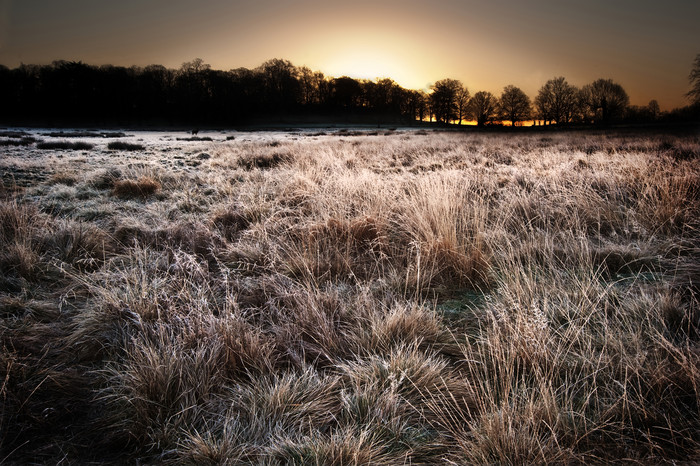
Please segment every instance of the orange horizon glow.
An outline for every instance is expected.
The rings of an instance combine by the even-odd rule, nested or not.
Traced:
[[[544,124],[544,120],[531,120],[519,121],[517,127],[526,127],[535,126],[536,124],[540,126]],[[464,126],[477,126],[477,120],[467,120],[463,119],[460,123]],[[511,122],[507,120],[495,120],[491,123],[496,124],[504,126],[513,126]],[[421,121],[426,122],[432,122],[435,120],[428,117],[424,117]],[[453,122],[452,125],[460,125],[458,122]]]

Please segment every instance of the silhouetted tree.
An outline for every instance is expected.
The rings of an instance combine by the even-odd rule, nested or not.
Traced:
[[[142,118],[155,118],[162,117],[170,114],[171,110],[172,98],[171,93],[174,80],[174,72],[161,65],[150,65],[142,69],[134,70],[136,77],[137,108]]]
[[[689,75],[689,80],[691,84],[691,90],[685,95],[690,99],[692,103],[696,104],[700,104],[700,54],[697,54],[694,61],[693,66]]]
[[[343,77],[331,79],[306,67],[297,68],[287,60],[269,60],[253,70],[242,68],[226,71],[214,70],[198,57],[175,70],[156,65],[144,67],[92,66],[80,62],[58,61],[46,66],[22,65],[15,69],[0,66],[0,117],[5,121],[43,122],[49,124],[72,124],[81,121],[91,124],[121,124],[154,122],[180,124],[239,123],[259,118],[294,116],[304,111],[330,115],[334,113],[350,114],[377,123],[384,121],[410,121],[436,118],[441,123],[461,122],[470,114],[481,126],[499,117],[517,124],[527,117],[527,97],[515,86],[506,86],[500,100],[485,92],[467,100],[469,92],[458,80],[447,79],[436,82],[429,93],[405,89],[389,78],[372,81]],[[579,118],[583,121],[610,121],[623,116],[630,121],[648,122],[659,116],[658,103],[650,102],[649,106],[628,108],[624,90],[608,80],[599,80],[580,92],[561,78],[555,78],[545,84],[535,100],[539,114],[549,122],[566,123]],[[694,118],[696,110],[666,114],[664,118],[674,119]],[[697,72],[690,77],[693,83],[699,80]],[[587,120],[582,115],[580,108],[586,108]],[[497,102],[500,115],[493,113]]]
[[[519,88],[512,85],[508,85],[504,89],[498,102],[498,107],[500,118],[511,122],[513,126],[531,116],[531,103],[529,97]]]
[[[11,71],[11,82],[14,88],[9,93],[12,99],[5,105],[0,106],[0,110],[4,109],[11,112],[9,115],[24,117],[36,117],[40,115],[46,117],[49,112],[47,98],[46,85],[41,83],[47,83],[44,79],[46,75],[44,70],[48,68],[35,65],[31,65],[21,64],[19,67]]]
[[[457,92],[456,100],[457,108],[457,116],[458,124],[461,125],[463,120],[468,117],[468,106],[470,97],[470,93],[467,87],[460,84],[460,87]]]
[[[196,58],[191,61],[183,63],[180,69],[181,73],[188,74],[195,74],[211,69],[211,65],[204,63],[203,59],[200,58]]]
[[[498,100],[491,92],[481,91],[474,94],[474,95],[469,102],[469,113],[472,118],[477,121],[477,126],[482,126],[492,121],[496,115]]]
[[[401,89],[401,106],[400,111],[402,116],[405,121],[410,122],[420,119],[424,113],[424,110],[422,101],[422,97],[419,91],[411,90]]]
[[[388,78],[382,78],[375,82],[369,81],[363,81],[361,84],[363,88],[364,105],[374,113],[379,115],[394,114],[398,114],[401,110],[402,88],[392,80]]]
[[[208,83],[211,96],[208,105],[209,108],[207,113],[211,122],[233,123],[241,119],[237,112],[238,101],[237,103],[238,93],[233,78],[232,73],[219,70],[211,70],[208,74]]]
[[[200,58],[196,58],[191,61],[183,63],[180,68],[175,74],[173,101],[174,109],[179,119],[186,120],[189,122],[195,120],[200,121],[207,117],[206,113],[209,108],[208,104],[211,99],[211,94],[208,79],[211,67]]]
[[[232,80],[233,91],[234,97],[231,104],[236,106],[236,120],[243,121],[250,117],[255,117],[264,114],[265,110],[261,105],[261,97],[264,92],[264,88],[261,76],[258,72],[245,68],[240,68],[229,71],[229,74]]]
[[[330,100],[332,105],[336,108],[348,110],[359,107],[363,92],[361,85],[357,80],[346,76],[333,79],[331,82]]]
[[[660,107],[657,101],[658,100],[652,99],[647,106],[648,111],[651,119],[656,121],[659,117],[660,113]]]
[[[100,86],[101,77],[104,83],[110,86],[118,86],[124,83],[117,83],[109,73],[102,73],[95,67],[87,65],[81,62],[59,60],[53,62],[50,66],[41,68],[40,78],[41,82],[40,88],[47,105],[47,112],[53,117],[69,120],[82,118],[87,119],[93,119],[100,110],[100,103],[105,97],[109,98],[107,104],[111,106],[111,111],[121,115],[124,103],[113,98],[116,94],[123,91],[124,87],[114,87],[111,94],[105,96],[100,91],[105,85]]]
[[[94,70],[86,80],[90,81],[91,88],[90,93],[95,100],[91,118],[95,121],[100,121],[100,115],[105,111],[99,107],[108,108],[113,118],[124,121],[129,121],[142,114],[143,103],[136,99],[134,94],[137,92],[138,70],[120,66],[104,65]]]
[[[434,83],[431,87],[430,102],[433,114],[438,122],[443,123],[448,123],[457,119],[459,115],[459,109],[458,96],[463,92],[464,87],[460,81],[453,79],[444,79]]]
[[[414,121],[416,120],[421,121],[428,116],[428,96],[424,91],[410,90],[403,90],[402,103],[403,101],[401,112],[407,121]]]
[[[622,86],[614,82],[610,79],[599,79],[590,84],[583,87],[582,92],[587,110],[595,122],[606,124],[623,117],[629,104],[629,98]]]
[[[11,70],[7,66],[0,64],[0,99],[7,105],[12,104],[11,96],[11,92],[13,83]]]
[[[426,92],[422,90],[418,91],[411,91],[412,99],[416,112],[413,117],[419,121],[423,121],[427,117],[429,117],[429,98]]]
[[[300,95],[301,87],[297,78],[297,70],[289,61],[280,59],[271,59],[262,64],[258,70],[261,75],[264,84],[266,101],[270,108],[276,112],[286,110],[290,110],[300,99]]]
[[[322,85],[325,79],[324,74],[318,71],[314,72],[309,68],[304,66],[297,69],[301,95],[301,103],[304,105],[309,105],[318,106],[322,101]]]
[[[538,111],[540,119],[544,120],[545,124],[549,124],[555,122],[558,124],[565,124],[571,122],[574,117],[578,107],[579,98],[579,90],[574,86],[569,84],[564,77],[558,77],[548,80],[545,84],[539,91],[535,99],[535,105]]]
[[[629,105],[625,110],[624,117],[624,121],[630,123],[648,123],[658,121],[661,117],[661,113],[659,109],[658,104],[654,99],[648,105],[644,106]]]
[[[424,117],[430,117],[429,95],[423,90],[415,92],[414,97],[417,103],[416,106],[418,110],[418,117],[419,121],[423,121]]]
[[[92,124],[137,123],[148,121],[189,123],[242,122],[251,118],[292,115],[299,111],[330,112],[341,110],[365,116],[376,115],[377,121],[402,119],[410,121],[426,114],[424,94],[404,89],[389,78],[376,81],[358,81],[346,77],[330,80],[306,67],[298,69],[286,60],[270,60],[254,70],[242,68],[226,71],[214,70],[201,59],[193,59],[174,71],[159,65],[129,68],[107,65],[96,67],[77,62],[57,61],[45,66],[23,65],[15,69],[0,66],[0,118],[8,121],[25,119],[51,124],[82,121]]]

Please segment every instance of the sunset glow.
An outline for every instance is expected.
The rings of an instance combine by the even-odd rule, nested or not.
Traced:
[[[354,78],[373,80],[377,78],[389,77],[406,87],[413,88],[419,87],[418,83],[411,82],[416,74],[410,64],[402,62],[389,53],[368,49],[353,49],[329,58],[322,68],[327,75],[334,76],[340,76],[347,75]]]
[[[633,104],[644,105],[657,98],[663,110],[686,104],[689,67],[700,43],[700,30],[695,23],[700,14],[700,3],[677,0],[663,3],[622,1],[612,3],[600,0],[583,3],[540,0],[529,2],[436,0],[428,5],[417,0],[373,2],[347,2],[308,0],[290,3],[278,0],[238,1],[153,1],[93,2],[70,0],[60,2],[0,0],[0,63],[13,68],[21,63],[46,64],[58,59],[81,61],[92,64],[137,65],[161,64],[173,68],[198,56],[215,69],[254,68],[270,58],[282,58],[330,75],[372,79],[388,76],[406,88],[427,89],[430,83],[447,77],[461,80],[471,90],[486,90],[498,95],[506,84],[516,84],[532,97],[546,80],[561,75],[578,87],[603,76],[624,84]]]

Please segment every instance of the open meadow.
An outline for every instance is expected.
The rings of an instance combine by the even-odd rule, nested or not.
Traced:
[[[0,463],[319,464],[555,464],[700,462],[700,134],[696,132],[573,131],[449,132],[401,129],[325,130],[274,132],[202,131],[195,137],[183,132],[2,130],[0,138]]]

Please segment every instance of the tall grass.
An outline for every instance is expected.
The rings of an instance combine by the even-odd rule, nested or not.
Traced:
[[[149,152],[136,162],[131,153],[93,160],[74,152],[53,160],[56,175],[0,200],[0,460],[12,463],[60,462],[207,464],[461,464],[665,463],[700,460],[700,304],[698,300],[700,143],[695,135],[588,133],[498,135],[394,132],[389,135],[325,135],[293,140],[201,142],[207,154],[195,171]],[[10,152],[2,166],[22,165],[20,153]],[[169,157],[182,150],[172,141]]]

